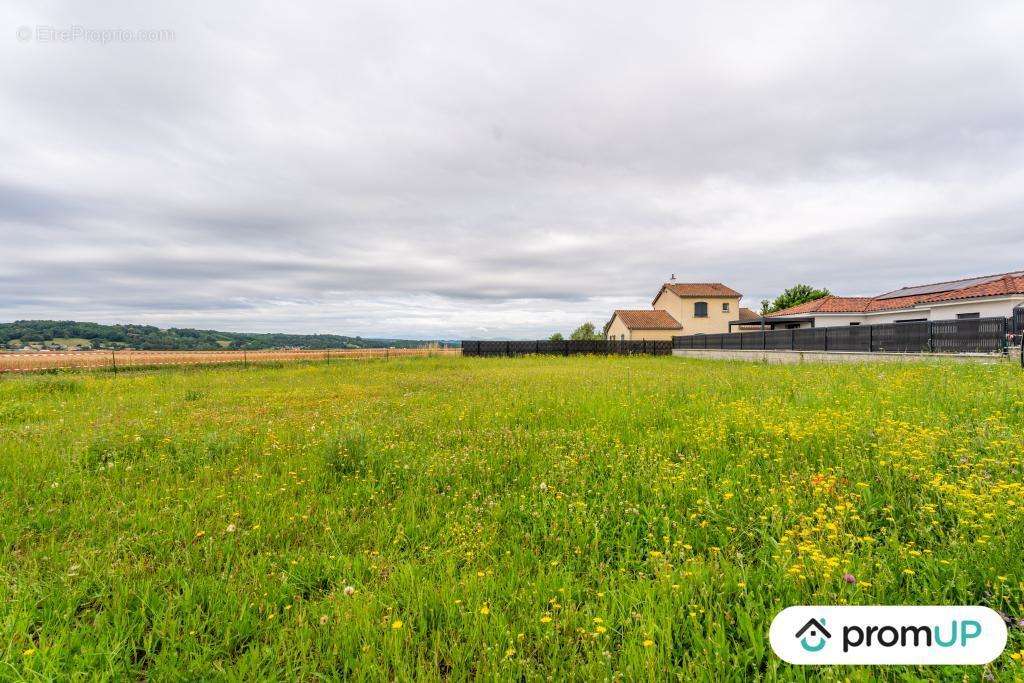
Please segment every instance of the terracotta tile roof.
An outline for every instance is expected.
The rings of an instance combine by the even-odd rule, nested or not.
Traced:
[[[954,300],[1024,294],[1024,270],[1000,275],[975,278],[902,288],[876,297],[847,297],[829,296],[772,313],[771,317],[817,313],[862,313],[911,308],[920,304]],[[900,296],[906,290],[906,295]]]
[[[662,290],[668,289],[678,296],[683,297],[741,297],[742,295],[738,292],[721,283],[670,283],[663,284]],[[658,294],[661,295],[661,289]]]
[[[613,316],[619,317],[628,329],[681,329],[682,325],[666,311],[662,310],[615,310]]]
[[[752,320],[757,320],[761,317],[759,314],[751,309],[744,307],[740,307],[739,312],[739,321]]]
[[[840,297],[830,295],[822,298],[770,313],[770,317],[785,315],[816,313],[845,313],[864,312],[872,299],[868,297]]]

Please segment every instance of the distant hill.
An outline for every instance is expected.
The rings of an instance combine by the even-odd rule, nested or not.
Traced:
[[[387,347],[410,348],[423,346],[426,342],[418,340],[372,339],[327,334],[305,335],[270,333],[242,333],[186,328],[174,328],[162,329],[147,325],[106,325],[88,322],[36,320],[23,320],[10,323],[0,323],[0,347],[34,346],[55,347],[130,348],[144,350],[212,350],[228,348],[235,349],[261,349],[295,347],[310,349],[379,348]]]

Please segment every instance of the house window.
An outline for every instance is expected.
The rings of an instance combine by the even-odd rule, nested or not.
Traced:
[[[787,323],[786,325],[786,329],[798,329],[801,327],[800,323]]]
[[[980,318],[980,313],[974,312],[976,313],[965,313],[957,314],[957,319],[976,319]]]
[[[722,312],[727,314],[730,310],[730,305],[728,302],[724,302],[723,304],[722,302]]]
[[[708,306],[707,302],[695,302],[694,307],[694,317],[702,318],[708,317]]]
[[[850,322],[849,325],[852,326],[857,326],[862,324],[859,322]]]
[[[907,323],[920,322],[924,322],[928,320],[927,318],[919,318],[915,319],[909,319],[899,320],[893,321],[896,323]]]

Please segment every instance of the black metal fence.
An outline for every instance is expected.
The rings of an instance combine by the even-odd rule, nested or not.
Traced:
[[[892,352],[981,353],[1002,353],[1006,351],[1009,335],[1024,324],[1024,311],[1016,311],[1013,318],[998,317],[835,327],[807,328],[783,330],[680,336],[673,337],[673,349],[689,349],[832,351]]]
[[[1012,320],[1012,330],[1015,335],[1019,335],[1024,334],[1024,306],[1021,306],[1014,309]]]
[[[572,340],[553,341],[549,340],[521,341],[470,341],[461,341],[462,356],[515,356],[531,354],[557,355],[598,354],[637,355],[670,355],[672,350],[672,341]]]

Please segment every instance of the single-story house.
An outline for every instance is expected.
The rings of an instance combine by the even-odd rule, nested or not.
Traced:
[[[672,336],[727,332],[731,321],[739,320],[741,294],[721,283],[679,283],[673,279],[662,286],[652,302],[652,310],[616,310],[604,328],[605,338],[620,340],[671,340]]]
[[[821,327],[994,317],[1012,317],[1014,307],[1024,305],[1024,271],[1014,272],[906,287],[872,297],[851,297],[829,296],[768,314],[753,321],[767,329],[785,329],[805,327]]]

